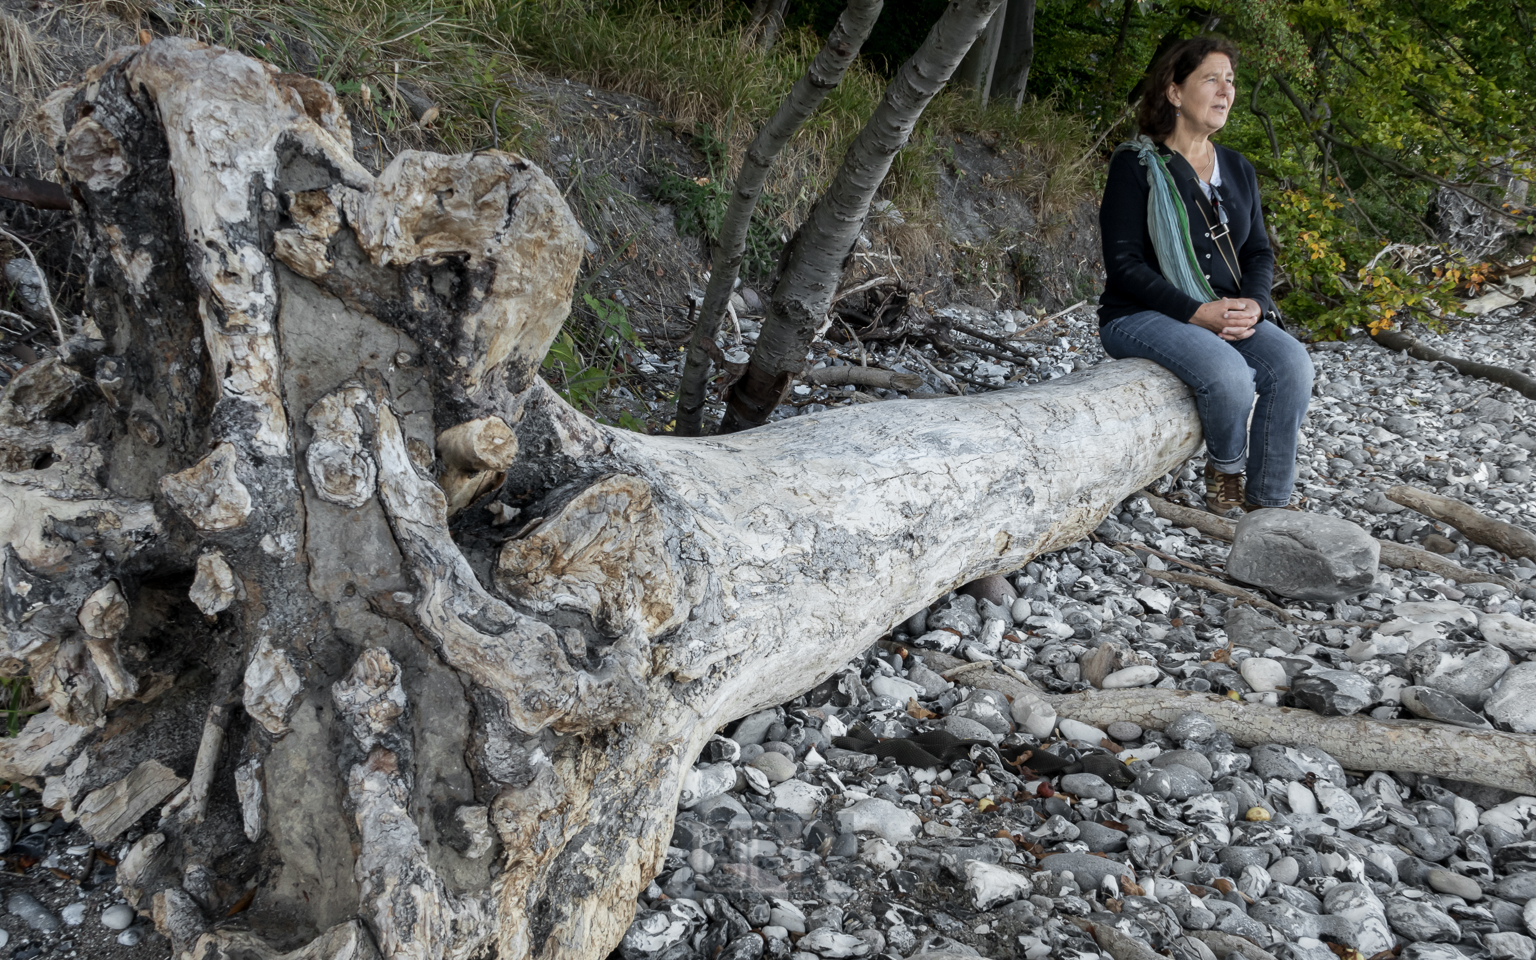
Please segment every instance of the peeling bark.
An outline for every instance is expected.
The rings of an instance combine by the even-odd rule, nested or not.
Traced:
[[[345,121],[329,89],[217,48],[164,39],[116,54],[49,101],[92,275],[91,306],[104,340],[16,377],[0,401],[0,526],[7,534],[0,598],[4,668],[28,671],[53,706],[0,746],[0,775],[43,787],[48,803],[107,836],[172,798],[118,867],[125,896],[171,937],[178,957],[240,957],[603,958],[631,922],[636,893],[661,867],[683,774],[721,724],[810,689],[935,595],[1081,539],[1122,498],[1191,456],[1201,441],[1188,389],[1149,362],[1118,363],[1035,387],[949,401],[869,405],[708,442],[602,428],[565,405],[535,374],[567,310],[581,254],[580,230],[552,184],[531,162],[491,150],[462,158],[406,153],[375,178],[348,154]],[[210,898],[211,878],[254,896],[235,922]]]

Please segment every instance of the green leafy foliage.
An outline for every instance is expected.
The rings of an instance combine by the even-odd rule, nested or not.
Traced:
[[[705,157],[708,174],[696,178],[686,177],[670,166],[655,169],[658,181],[653,193],[659,201],[672,205],[678,231],[686,235],[702,236],[713,246],[717,243],[731,196],[729,162],[727,146],[708,126],[701,124],[694,129],[692,140]],[[772,193],[765,191],[760,197],[749,224],[742,268],[743,275],[748,279],[766,278],[773,272],[783,245],[778,220],[786,205]]]
[[[31,680],[26,677],[0,677],[0,716],[3,720],[4,727],[0,732],[0,736],[14,737],[18,734],[27,717],[38,712],[40,708],[33,703]]]
[[[578,409],[591,413],[598,413],[598,402],[623,375],[630,361],[630,351],[644,349],[644,345],[630,323],[626,309],[617,301],[584,292],[580,297],[585,309],[574,313],[551,346],[542,364],[543,373],[563,399]],[[644,433],[645,425],[626,411],[619,414],[616,425]]]

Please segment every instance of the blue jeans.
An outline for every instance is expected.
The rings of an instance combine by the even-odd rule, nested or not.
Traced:
[[[1308,407],[1315,369],[1303,345],[1267,319],[1255,325],[1253,335],[1240,341],[1225,341],[1214,332],[1151,310],[1115,319],[1099,330],[1105,351],[1115,359],[1133,357],[1149,359],[1169,370],[1194,390],[1209,460],[1220,473],[1241,473],[1246,455],[1246,498],[1250,503],[1269,508],[1288,505],[1294,485],[1297,437]]]

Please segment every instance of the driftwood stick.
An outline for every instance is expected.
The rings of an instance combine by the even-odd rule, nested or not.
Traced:
[[[8,199],[24,203],[39,209],[58,210],[69,210],[71,207],[69,193],[59,184],[29,177],[0,176],[0,198]]]
[[[1475,542],[1494,548],[1509,556],[1536,559],[1536,535],[1521,528],[1489,516],[1462,502],[1427,491],[1405,485],[1396,485],[1387,490],[1385,497],[1432,519],[1450,524]]]
[[[1298,619],[1288,611],[1250,591],[1220,581],[1210,577],[1169,571],[1159,571],[1147,569],[1147,573],[1154,578],[1169,582],[1193,586],[1236,599],[1276,614],[1283,622],[1290,623]]]
[[[881,368],[856,366],[818,368],[809,372],[807,378],[810,382],[824,386],[838,386],[848,384],[863,387],[893,389],[904,391],[914,390],[922,386],[922,379],[918,374],[900,373]]]
[[[1386,330],[1371,335],[1373,340],[1386,348],[1406,353],[1420,360],[1445,362],[1464,375],[1477,377],[1509,387],[1532,399],[1536,399],[1536,379],[1514,370],[1496,365],[1469,360],[1439,351],[1426,345],[1411,335],[1395,330]]]
[[[1105,924],[1099,923],[1083,918],[1072,918],[1072,922],[1092,936],[1099,947],[1115,960],[1158,960],[1161,956],[1144,943]]]
[[[992,671],[979,671],[965,676],[967,685],[995,690],[1013,698],[1026,695],[1045,699],[1062,716],[1097,726],[1117,721],[1129,721],[1160,730],[1184,712],[1198,710],[1209,717],[1241,747],[1267,743],[1316,746],[1333,756],[1347,770],[1381,770],[1423,773],[1503,788],[1523,794],[1536,793],[1536,736],[1491,730],[1474,730],[1430,721],[1376,720],[1359,715],[1326,717],[1304,709],[1239,702],[1214,694],[1147,688],[1120,690],[1092,690],[1058,696]],[[964,662],[938,652],[924,651],[926,665],[940,673]]]

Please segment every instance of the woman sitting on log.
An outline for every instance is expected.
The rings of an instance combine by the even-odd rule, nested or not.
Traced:
[[[1208,455],[1205,469],[1207,506],[1214,512],[1289,506],[1294,484],[1297,432],[1306,414],[1314,371],[1304,347],[1282,329],[1270,296],[1274,257],[1267,240],[1254,168],[1243,156],[1208,139],[1224,126],[1235,100],[1235,47],[1225,39],[1203,36],[1178,43],[1156,62],[1146,80],[1137,118],[1141,135],[1117,148],[1111,160],[1100,219],[1107,282],[1099,310],[1101,341],[1111,358],[1148,358],[1171,371],[1194,390]]]

